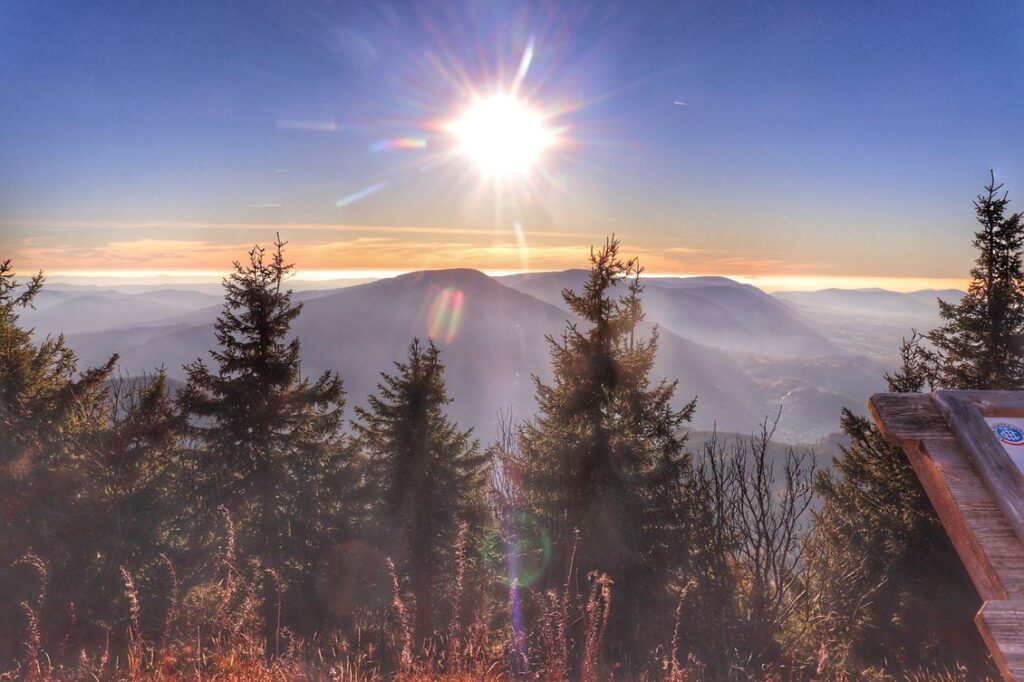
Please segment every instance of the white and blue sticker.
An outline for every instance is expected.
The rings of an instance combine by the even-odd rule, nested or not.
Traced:
[[[1019,427],[1012,424],[998,423],[992,425],[992,431],[1002,444],[1007,445],[1024,445],[1024,431]]]
[[[1000,416],[998,417],[985,417],[986,422],[1012,461],[1024,473],[1024,418]]]
[[[990,425],[993,431],[1002,444],[1010,446],[1024,446],[1024,430],[1020,427],[1013,424],[1002,422],[998,422]]]

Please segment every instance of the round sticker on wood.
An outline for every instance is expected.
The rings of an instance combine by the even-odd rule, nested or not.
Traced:
[[[1001,422],[993,424],[990,426],[1002,444],[1013,446],[1024,446],[1024,430],[1015,425]]]

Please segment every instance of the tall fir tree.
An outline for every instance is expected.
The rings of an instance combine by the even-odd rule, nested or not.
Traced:
[[[106,384],[116,361],[116,355],[103,366],[79,372],[76,356],[61,336],[34,342],[32,330],[21,326],[19,311],[30,306],[43,287],[42,273],[19,283],[9,260],[0,262],[0,450],[0,603],[16,604],[35,591],[34,578],[11,563],[22,553],[32,551],[46,560],[62,578],[66,567],[77,569],[70,560],[82,543],[81,531],[89,519],[80,513],[86,481],[85,468],[92,456],[88,441],[103,428]],[[20,621],[22,615],[14,610],[6,610],[0,620],[0,632],[19,632],[21,623],[6,619],[9,614]],[[66,612],[63,589],[75,583],[57,583],[53,600]],[[17,637],[0,637],[0,656],[11,653],[6,646],[16,646]],[[58,622],[67,612],[50,614]]]
[[[640,267],[635,259],[626,261],[619,257],[619,243],[613,236],[599,251],[591,252],[591,271],[582,292],[563,290],[564,302],[586,327],[570,321],[560,339],[548,336],[554,375],[551,384],[535,378],[539,415],[521,427],[518,438],[523,466],[523,494],[526,506],[551,532],[556,550],[542,587],[560,586],[572,570],[571,584],[582,585],[590,573],[606,574],[612,581],[614,598],[608,637],[617,653],[636,665],[653,640],[647,630],[658,620],[653,613],[672,611],[674,600],[667,595],[667,587],[686,555],[684,524],[680,519],[679,486],[691,466],[679,429],[693,416],[695,399],[677,410],[673,405],[677,382],[662,381],[652,386],[649,377],[658,349],[657,327],[645,341],[638,336],[642,318]],[[616,297],[615,288],[625,282],[626,292]]]
[[[984,648],[971,623],[979,598],[902,450],[888,443],[870,422],[844,410],[840,424],[849,441],[831,472],[822,473],[817,484],[824,501],[811,544],[819,573],[830,574],[858,566],[847,580],[834,581],[826,593],[832,612],[847,614],[841,639],[852,666],[916,666],[936,668],[967,662],[976,673],[989,672]],[[1024,386],[1024,275],[1021,268],[1024,231],[1020,214],[1007,215],[1008,197],[993,177],[974,203],[979,228],[972,241],[978,253],[967,295],[956,305],[939,300],[942,326],[924,335],[915,334],[901,346],[901,368],[886,377],[891,392],[916,392],[928,387],[1011,390]]]
[[[115,378],[110,384],[103,428],[92,435],[87,444],[91,456],[83,463],[84,481],[79,500],[83,517],[75,562],[80,571],[77,604],[83,614],[108,612],[116,609],[124,617],[120,604],[125,584],[119,569],[124,568],[143,581],[155,574],[158,580],[166,579],[166,569],[159,555],[171,550],[165,540],[165,519],[181,500],[173,496],[173,478],[181,423],[168,389],[166,374],[161,370],[150,376]]]
[[[1024,247],[1024,221],[1019,213],[1007,215],[1008,195],[995,182],[994,175],[974,204],[979,228],[972,241],[979,253],[971,274],[972,280],[966,296],[957,304],[939,301],[940,315],[945,324],[926,335],[934,347],[933,353],[938,385],[944,388],[966,389],[1018,390],[1024,387],[1024,273],[1022,269],[1022,251]]]
[[[367,409],[355,408],[359,419],[354,425],[362,454],[366,459],[366,483],[376,496],[372,522],[381,547],[393,561],[402,584],[407,587],[414,600],[413,634],[420,643],[448,621],[442,620],[442,605],[449,605],[457,571],[455,549],[461,525],[479,528],[482,522],[486,459],[469,430],[463,431],[445,415],[444,409],[452,400],[447,393],[439,350],[431,341],[425,349],[417,339],[411,343],[406,360],[395,363],[396,374],[383,373],[377,395],[369,396]]]
[[[294,266],[284,261],[284,242],[277,240],[270,255],[258,245],[249,252],[248,263],[234,263],[234,273],[224,280],[225,304],[215,326],[218,348],[210,353],[217,367],[212,371],[200,359],[187,367],[187,384],[177,398],[182,412],[189,419],[188,434],[192,445],[186,457],[191,474],[188,483],[198,497],[196,526],[207,534],[216,527],[212,513],[222,506],[229,511],[238,530],[239,553],[276,572],[287,583],[293,627],[309,628],[318,620],[307,615],[318,611],[313,568],[318,554],[344,531],[345,491],[350,479],[349,455],[342,428],[344,393],[341,378],[327,370],[313,381],[300,373],[300,339],[288,338],[291,325],[302,309],[282,287]]]
[[[903,450],[889,443],[873,423],[843,408],[840,426],[848,441],[830,468],[820,472],[815,486],[822,501],[808,544],[809,589],[821,594],[815,605],[820,611],[811,621],[825,628],[814,631],[821,661],[829,664],[823,672],[857,676],[874,667],[892,673],[918,668],[938,673],[962,664],[978,677],[991,672],[983,644],[972,621],[981,601]],[[901,366],[886,377],[890,392],[919,392],[931,383],[933,369],[921,344],[923,337],[916,332],[900,346]]]

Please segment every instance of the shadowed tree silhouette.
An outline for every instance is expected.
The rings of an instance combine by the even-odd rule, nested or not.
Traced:
[[[116,355],[100,367],[79,372],[77,358],[61,336],[33,342],[32,331],[19,325],[19,311],[32,305],[43,285],[42,273],[19,283],[9,260],[0,261],[0,598],[4,604],[16,604],[35,588],[25,589],[25,572],[11,565],[17,557],[33,547],[62,570],[70,568],[79,575],[88,568],[71,563],[70,558],[84,544],[82,532],[88,530],[88,519],[80,514],[83,495],[88,495],[84,466],[90,458],[89,440],[105,427],[106,384],[117,359]],[[6,609],[0,623],[0,632],[17,632],[19,625],[8,619],[11,612]],[[0,637],[0,654],[9,654],[18,643],[9,637]],[[56,586],[59,600],[70,583]]]
[[[1024,247],[1024,221],[1019,213],[1006,215],[1009,198],[1005,192],[1000,195],[1003,185],[997,185],[993,174],[990,182],[974,202],[979,230],[975,233],[973,244],[980,251],[971,272],[972,280],[966,296],[956,305],[939,300],[940,315],[945,324],[926,335],[933,346],[933,362],[937,385],[953,389],[1019,390],[1024,387],[1024,273],[1022,269],[1022,251]]]
[[[367,460],[366,481],[377,500],[373,516],[379,543],[392,558],[399,576],[414,598],[413,635],[421,643],[442,623],[438,607],[449,604],[455,582],[455,548],[460,526],[464,523],[476,528],[482,523],[485,459],[469,430],[462,431],[444,415],[444,407],[451,402],[446,390],[439,350],[431,341],[425,349],[417,339],[410,344],[407,359],[395,363],[396,374],[383,373],[377,395],[369,396],[367,409],[355,408],[359,419],[354,425],[360,447]]]
[[[193,527],[208,536],[213,529],[209,513],[222,506],[230,512],[238,529],[239,552],[279,575],[291,589],[288,600],[297,614],[296,620],[308,628],[316,623],[300,613],[316,607],[312,570],[315,558],[344,528],[343,506],[350,477],[350,459],[342,431],[344,393],[341,378],[328,371],[311,381],[300,373],[300,341],[288,338],[290,325],[303,309],[282,286],[294,267],[284,261],[284,242],[277,240],[269,256],[263,248],[254,246],[246,263],[234,263],[235,272],[224,280],[225,304],[215,326],[218,348],[210,353],[216,368],[211,371],[201,359],[187,366],[187,383],[177,399],[181,409],[189,419],[187,460],[197,504],[193,509]]]
[[[561,583],[572,569],[572,584],[584,585],[591,571],[610,577],[614,598],[608,637],[619,655],[641,657],[651,627],[658,621],[652,606],[675,603],[665,592],[671,578],[685,561],[686,547],[679,493],[680,482],[690,470],[690,457],[684,450],[680,427],[693,416],[695,400],[678,409],[672,407],[677,383],[666,381],[651,385],[649,376],[658,348],[657,328],[644,341],[637,333],[643,318],[639,263],[619,258],[619,243],[613,236],[597,252],[592,251],[590,274],[582,292],[563,290],[564,301],[587,327],[569,322],[561,338],[548,337],[554,374],[551,384],[535,378],[539,415],[522,426],[518,435],[526,507],[550,529],[556,547],[555,558],[547,574],[547,588]],[[574,534],[579,531],[579,544],[573,561]],[[626,283],[625,293],[615,297],[616,286]]]
[[[809,581],[820,595],[817,614],[807,625],[823,628],[816,633],[828,673],[857,674],[870,666],[894,671],[917,668],[938,672],[962,664],[976,674],[995,672],[988,668],[987,653],[972,621],[981,601],[903,450],[889,443],[873,423],[843,408],[840,425],[848,441],[830,469],[819,472],[815,486],[822,500],[808,544]],[[890,392],[917,392],[931,383],[934,370],[920,345],[922,337],[915,332],[901,344],[901,367],[885,376]]]

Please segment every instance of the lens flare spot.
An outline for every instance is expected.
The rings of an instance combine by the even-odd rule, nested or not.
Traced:
[[[541,522],[532,515],[523,512],[510,515],[503,521],[501,533],[489,533],[482,539],[481,555],[490,566],[502,575],[503,580],[507,586],[529,587],[537,583],[544,574],[551,562],[553,555],[553,544],[547,530]]]
[[[524,51],[520,61],[519,67],[516,74],[514,90],[517,90],[519,86],[526,77],[534,56],[535,43],[533,37],[531,37]]]
[[[519,221],[514,221],[513,226],[516,237],[520,260],[520,264],[524,272],[529,270],[529,249],[527,244],[525,231]]]
[[[428,334],[430,338],[448,343],[452,342],[458,334],[462,319],[464,300],[464,293],[460,290],[449,286],[435,296],[428,317]]]
[[[336,201],[336,207],[342,208],[356,203],[387,188],[391,184],[386,180],[374,184],[357,191],[342,198]]]
[[[409,137],[403,137],[399,138],[393,138],[380,140],[374,143],[370,147],[370,151],[377,152],[392,150],[411,149],[425,149],[427,146],[427,140],[423,138]]]

